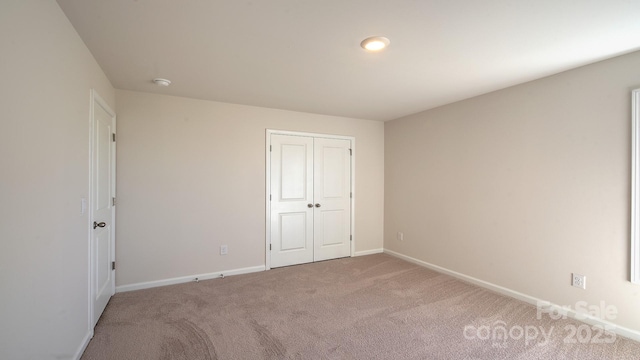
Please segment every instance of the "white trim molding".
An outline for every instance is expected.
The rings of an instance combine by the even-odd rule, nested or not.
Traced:
[[[160,280],[117,286],[116,289],[116,293],[145,289],[164,286],[210,279],[221,278],[228,276],[244,274],[265,271],[265,266],[263,265],[236,269],[224,271],[186,276]]]
[[[631,283],[640,284],[640,88],[632,91],[632,157],[631,200]]]
[[[593,316],[588,314],[576,312],[574,309],[559,305],[507,288],[476,278],[436,265],[399,253],[384,248],[384,253],[444,274],[457,278],[461,280],[501,294],[510,297],[523,301],[546,310],[550,309],[569,318],[591,325],[597,325],[616,334],[636,341],[640,341],[640,332],[633,329],[627,328]]]
[[[82,356],[94,334],[93,329],[91,329],[91,331],[86,334],[79,347],[73,357],[73,359],[77,360],[81,359]]]
[[[355,257],[383,253],[384,251],[384,249],[380,248],[376,249],[374,249],[359,251],[355,252],[354,255]]]

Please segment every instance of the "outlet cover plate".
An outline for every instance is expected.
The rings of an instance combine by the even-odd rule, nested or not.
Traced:
[[[574,273],[572,273],[572,278],[571,285],[582,289],[586,289],[586,276],[580,274]]]

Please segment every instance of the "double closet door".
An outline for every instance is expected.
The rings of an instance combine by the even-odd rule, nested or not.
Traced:
[[[347,139],[339,139],[305,136],[271,134],[270,160],[271,164],[270,178],[270,214],[271,268],[351,256],[351,141]]]

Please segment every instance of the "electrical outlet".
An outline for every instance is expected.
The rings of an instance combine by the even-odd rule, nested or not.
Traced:
[[[586,289],[586,276],[580,274],[574,273],[572,273],[572,280],[571,285],[582,289]]]
[[[398,241],[402,241],[404,240],[404,236],[403,232],[397,232],[397,239]]]
[[[228,254],[228,246],[226,245],[221,245],[220,248],[220,255],[224,255]]]

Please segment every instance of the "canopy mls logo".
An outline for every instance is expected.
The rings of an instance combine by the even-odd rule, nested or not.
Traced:
[[[476,325],[471,324],[464,327],[463,334],[466,340],[476,340],[491,341],[493,347],[505,348],[517,341],[524,341],[525,346],[546,346],[551,342],[556,326],[562,326],[562,322],[555,325],[542,326],[535,324],[508,324],[504,321],[498,320],[492,323]],[[602,300],[599,305],[590,305],[585,301],[579,301],[573,306],[557,306],[547,302],[537,302],[536,320],[543,320],[546,314],[551,320],[564,320],[568,318],[568,314],[571,309],[576,312],[575,319],[582,320],[592,318],[606,320],[613,320],[617,318],[618,311],[616,306],[608,305]],[[617,335],[611,331],[616,328],[611,325],[599,325],[577,324],[569,319],[570,323],[565,325],[556,337],[563,337],[563,342],[569,344],[591,344],[614,343]]]
[[[553,333],[554,328],[546,329],[542,326],[528,325],[513,325],[508,328],[506,322],[500,320],[488,325],[483,325],[479,326],[469,325],[465,326],[463,333],[465,339],[470,340],[478,339],[486,341],[491,340],[493,347],[502,348],[507,348],[509,342],[524,340],[526,346],[536,345],[539,346],[544,346],[548,344]]]

